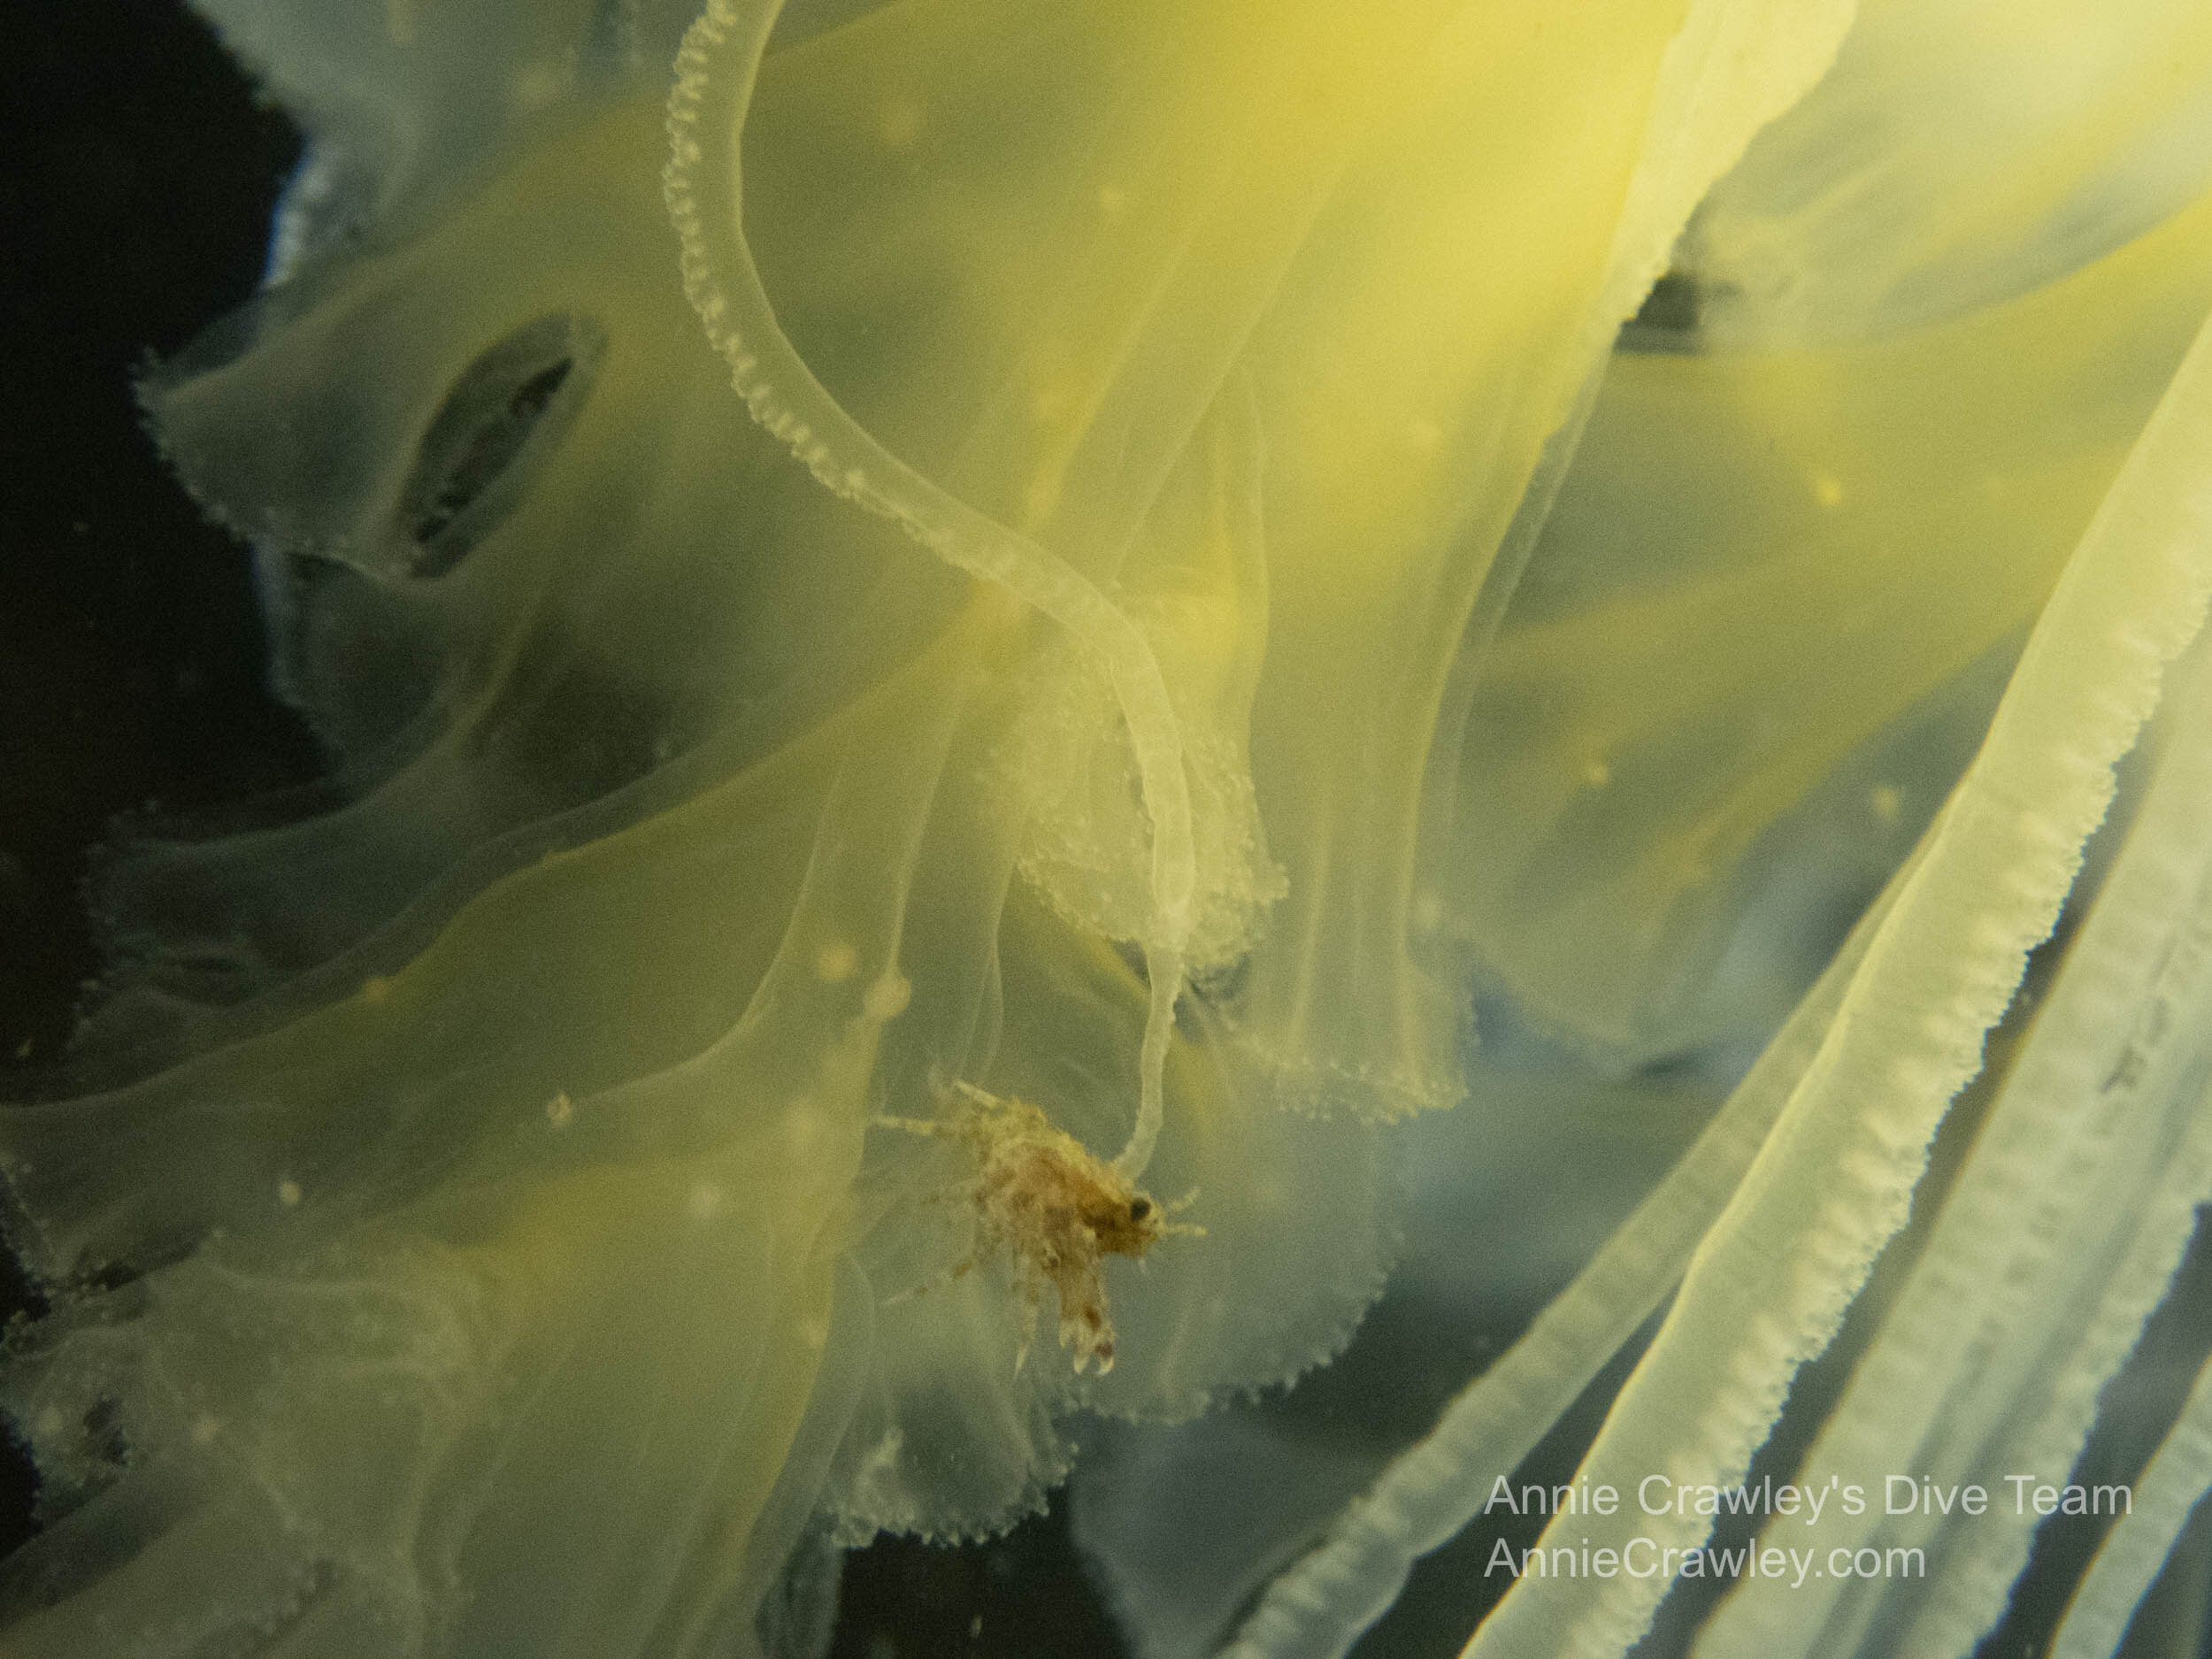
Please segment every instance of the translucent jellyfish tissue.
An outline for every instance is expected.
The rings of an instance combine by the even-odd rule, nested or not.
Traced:
[[[65,1059],[0,1111],[0,1213],[49,1310],[8,1333],[0,1402],[39,1467],[43,1531],[0,1569],[0,1645],[12,1659],[818,1657],[831,1643],[840,1562],[882,1532],[986,1539],[1056,1501],[1134,1659],[1422,1655],[1962,1655],[2032,1602],[2051,1652],[2194,1655],[2212,1583],[2212,1370],[2148,1414],[2116,1408],[2212,1183],[2212,9],[2176,0],[196,0],[240,62],[308,136],[264,289],[139,388],[181,484],[252,550],[281,694],[309,718],[331,764],[324,810],[201,838],[127,831],[102,851],[90,895],[113,962]]]

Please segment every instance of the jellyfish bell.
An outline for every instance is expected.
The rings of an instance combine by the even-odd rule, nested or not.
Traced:
[[[1929,1137],[2042,933],[2207,586],[2182,485],[2202,415],[2203,209],[1994,242],[1928,311],[1833,276],[1847,180],[1793,217],[1785,182],[1903,61],[1908,112],[1940,105],[1986,21],[1962,0],[1933,69],[1843,5],[1628,0],[1580,20],[1548,5],[956,3],[487,5],[207,0],[205,12],[311,134],[265,291],[144,385],[155,430],[186,487],[256,546],[281,687],[332,748],[334,810],[199,840],[143,833],[105,856],[96,889],[120,961],[63,1091],[0,1121],[12,1235],[54,1304],[11,1343],[0,1391],[46,1477],[50,1526],[3,1571],[11,1654],[817,1652],[836,1552],[890,1531],[972,1540],[1033,1512],[1090,1442],[1077,1524],[1139,1652],[1340,1653],[1675,1294],[1589,1455],[1594,1480],[1667,1468],[1735,1479],[1902,1215]],[[2024,1049],[1959,1212],[1869,1359],[1869,1377],[1936,1368],[1944,1274],[2019,1233],[2020,1148],[2083,1124],[2055,1062]],[[2038,1470],[2065,1450],[2078,1394],[1921,1422],[1869,1383],[1808,1456],[1842,1479],[1993,1423]],[[2052,1307],[2091,1311],[2068,1376],[2103,1376],[2192,1190],[2147,1153],[2096,1189],[2157,1200]],[[1747,1592],[1713,1621],[1716,1642],[1965,1627],[2020,1532],[1951,1537],[1968,1589],[1871,1603],[1837,1594],[1799,1627]],[[1650,1624],[1666,1581],[1520,1584],[1479,1640],[1618,1650]],[[1697,350],[1612,349],[1702,200],[1678,279],[1713,302]],[[2171,1021],[2140,1046],[2157,1148],[2193,1148]],[[2181,761],[2140,805],[2140,869],[2189,848]],[[2114,930],[2186,907],[2123,855],[2097,897]],[[2051,1030],[2154,994],[2092,967],[2054,995]],[[1811,328],[1775,296],[1809,285],[1856,320]],[[2096,1606],[2141,1575],[2133,1532]],[[1883,269],[1931,260],[1901,231]]]
[[[13,1109],[7,1160],[22,1248],[58,1303],[14,1356],[10,1398],[46,1474],[52,1525],[16,1563],[11,1647],[27,1652],[240,1640],[465,1652],[687,1650],[749,1627],[808,1527],[856,1541],[887,1525],[952,1537],[1003,1526],[1065,1471],[1060,1417],[1086,1389],[1115,1409],[1188,1414],[1224,1386],[1288,1379],[1338,1344],[1381,1273],[1376,1161],[1361,1130],[1264,1111],[1260,1080],[1164,1026],[1188,939],[1201,972],[1229,970],[1274,887],[1237,757],[1255,652],[1237,634],[1250,549],[1216,521],[1249,505],[1254,445],[1226,415],[1125,527],[1131,567],[1165,566],[1141,626],[1079,579],[1110,631],[1105,663],[1065,648],[1066,618],[952,570],[820,490],[729,388],[684,293],[661,198],[664,81],[583,23],[433,7],[366,33],[300,5],[220,19],[319,134],[287,215],[280,279],[247,311],[149,380],[146,402],[188,487],[257,546],[279,633],[280,677],[342,757],[335,813],[200,842],[143,834],[110,856],[100,900],[128,962],[80,1043],[91,1094]],[[1105,1380],[1018,1357],[1025,1286],[1002,1256],[926,1299],[899,1300],[918,1262],[960,1245],[926,1150],[870,1126],[949,1073],[1046,1102],[1094,1158],[1129,1141],[1150,1068],[1157,1148],[1130,1164],[1209,1198],[1202,1261],[1157,1260]],[[1167,811],[1120,793],[1148,739],[1123,710],[1126,644],[1163,698],[1155,637],[1192,729],[1203,893],[1161,904],[1159,858],[1129,855]],[[1025,751],[1093,768],[1101,789],[1066,788],[1021,763]],[[446,110],[466,66],[509,107]],[[1116,942],[1153,952],[1151,988]]]
[[[2201,188],[2165,195],[2203,150],[2147,150],[2195,119],[2205,65],[2173,75],[2177,11],[2074,16],[2115,88],[2152,73],[2163,96],[2013,100],[1985,55],[2016,23],[1974,7],[1866,7],[1830,79],[1768,131],[1702,206],[1679,253],[1691,320],[1628,330],[1470,699],[1463,815],[1503,857],[1460,868],[1458,920],[1540,1036],[1592,1062],[1696,1053],[1778,992],[1796,1007],[1677,1160],[1464,1391],[1399,1432],[1396,1459],[1295,1407],[1231,1408],[1225,1433],[1134,1431],[1078,1476],[1077,1523],[1142,1652],[1263,1655],[1442,1651],[1482,1617],[1471,1651],[1968,1652],[1992,1630],[2072,1653],[2198,1651],[2177,1494],[2203,1491],[2201,1340],[2162,1407],[2128,1421],[2116,1379],[2190,1239],[2203,1113],[2198,1039],[2162,1037],[2147,1064],[2133,1049],[2202,989],[2190,944],[2203,852],[2193,772],[2206,572],[2200,503],[2208,280]],[[1708,1543],[1795,1545],[1793,1525],[1548,1509],[1518,1532],[1483,1513],[1486,1496],[1525,1460],[1627,1495],[1643,1478],[1727,1494],[1755,1473],[1879,1494],[1887,1477],[1987,1494],[2143,1468],[2158,1514],[2069,1547],[2025,1514],[1842,1512],[1822,1524],[1843,1565],[1814,1582],[1691,1584],[1680,1566]],[[1952,151],[1963,86],[2063,164],[1994,186],[2015,146]],[[1336,1370],[1400,1376],[1420,1355],[1413,1314],[1392,1335],[1389,1294]],[[1928,552],[1884,602],[1830,588],[1821,565],[1870,578],[1884,549]],[[1741,580],[1771,594],[1685,657],[1704,606]],[[1607,1411],[1566,1454],[1540,1442],[1594,1398]],[[1944,192],[1995,223],[1962,251]],[[1527,1087],[1494,1072],[1478,1054],[1471,1105]],[[1925,1163],[1937,1117],[1976,1070],[1934,1164]],[[1204,1517],[1187,1530],[1157,1517],[1164,1492]],[[1724,386],[1731,416],[1671,403]],[[1636,1571],[1632,1550],[1663,1548],[1674,1568]],[[2067,923],[2021,977],[2070,887]],[[1649,681],[1634,666],[1647,647],[1669,653]]]

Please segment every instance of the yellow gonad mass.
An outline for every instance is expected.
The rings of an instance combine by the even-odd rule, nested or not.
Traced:
[[[142,825],[99,853],[90,897],[114,956],[67,1060],[0,1109],[1,1221],[47,1302],[0,1357],[0,1400],[40,1466],[45,1529],[0,1571],[7,1659],[820,1659],[843,1554],[892,1531],[945,1544],[1001,1533],[1052,1495],[1133,1656],[1500,1654],[1964,1654],[1991,1629],[2077,1655],[2181,1637],[2160,1566],[2212,1474],[2212,1392],[2093,1428],[2211,1192],[2211,680],[2191,651],[2212,580],[2212,29],[2191,0],[196,0],[307,143],[264,289],[139,388],[181,484],[250,549],[279,691],[310,719],[331,762],[323,785],[198,839]],[[1919,1555],[1925,1573],[1671,1586],[1752,1520],[1630,1502],[1498,1525],[1494,1489],[1734,1491],[1759,1457],[1808,1488],[2067,1486],[2078,1456],[2141,1476],[2139,1504],[2064,1557],[2006,1507],[1822,1519],[1822,1562]],[[1060,1348],[1030,1351],[1048,1290]]]

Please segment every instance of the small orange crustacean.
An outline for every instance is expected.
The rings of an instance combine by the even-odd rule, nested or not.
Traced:
[[[1070,1134],[1054,1126],[1040,1107],[956,1081],[947,1086],[948,1110],[938,1119],[879,1117],[878,1123],[913,1133],[964,1142],[974,1156],[976,1172],[968,1192],[976,1215],[973,1248],[950,1276],[957,1279],[987,1259],[1002,1243],[1009,1247],[1026,1302],[1024,1334],[1016,1366],[1026,1361],[1043,1285],[1049,1280],[1060,1298],[1060,1343],[1071,1351],[1077,1371],[1094,1359],[1102,1375],[1113,1365],[1115,1336],[1100,1264],[1103,1255],[1141,1257],[1168,1234],[1202,1235],[1204,1228],[1169,1220],[1169,1210]]]

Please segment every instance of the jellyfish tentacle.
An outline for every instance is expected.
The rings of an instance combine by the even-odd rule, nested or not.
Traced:
[[[2198,662],[2187,685],[2169,690],[2159,771],[2072,944],[1911,1271],[1796,1477],[1801,1486],[1855,1482],[1869,1489],[1893,1472],[1915,1474],[1947,1490],[1977,1483],[1993,1494],[2021,1471],[2062,1487],[2089,1433],[2101,1383],[2117,1370],[2174,1271],[2212,1176],[2212,1121],[2200,1115],[2206,1005],[2212,997],[2212,855],[2195,836],[2212,777],[2212,691]],[[2001,1503],[1978,1521],[1924,1504],[1906,1513],[1832,1518],[1826,1543],[1924,1548],[1931,1571],[1872,1599],[1835,1578],[1786,1597],[1746,1585],[1722,1605],[1700,1648],[1712,1659],[1803,1650],[1967,1647],[1993,1622],[2026,1559],[2039,1516]],[[2113,1008],[2140,1008],[2132,1020],[2114,1021]]]
[[[1153,917],[1142,945],[1151,986],[1141,1052],[1140,1105],[1130,1139],[1115,1165],[1133,1179],[1145,1170],[1164,1118],[1164,1069],[1183,979],[1196,887],[1195,836],[1181,728],[1153,648],[1135,618],[1066,560],[951,495],[896,457],[860,425],[818,380],[781,328],[741,227],[741,136],[767,42],[783,0],[710,0],[683,38],[667,111],[672,155],[664,175],[664,194],[680,241],[683,286],[750,412],[832,492],[895,522],[951,566],[1000,589],[1064,628],[1104,666],[1125,726],[1152,833]]]
[[[1830,1343],[1883,1246],[1905,1221],[1932,1137],[1952,1098],[1981,1066],[1985,1037],[2012,998],[2032,948],[2048,935],[2081,865],[2082,849],[2114,797],[2114,765],[2131,747],[2158,702],[2164,671],[2199,632],[2212,590],[2212,541],[2199,475],[2212,431],[2212,326],[2200,334],[2073,557],[2030,641],[1981,753],[1937,820],[1928,851],[1875,939],[1817,1058],[1736,1196],[1701,1247],[1667,1320],[1583,1463],[1584,1478],[1623,1485],[1660,1469],[1684,1484],[1726,1486],[1740,1479],[1778,1417],[1799,1367]],[[1471,1655],[1532,1650],[1619,1655],[1647,1631],[1667,1584],[1619,1582],[1571,1608],[1557,1586],[1522,1579],[1479,1632]],[[1594,1518],[1591,1547],[1612,1545],[1632,1527],[1678,1548],[1702,1543],[1710,1517]],[[1679,1417],[1684,1399],[1711,1402],[1691,1425]],[[1898,1018],[1903,1009],[1940,1010],[1917,1021]]]
[[[2133,1506],[2109,1532],[2068,1608],[2049,1650],[2058,1659],[2092,1659],[2116,1652],[2197,1503],[2212,1483],[2212,1361],[2200,1371],[2182,1412],[2133,1486]]]
[[[1787,1023],[1690,1150],[1511,1348],[1450,1402],[1432,1432],[1390,1463],[1322,1540],[1271,1585],[1221,1653],[1221,1659],[1339,1659],[1394,1601],[1419,1556],[1441,1546],[1474,1518],[1498,1478],[1509,1474],[1677,1284],[1701,1235],[1720,1213],[1809,1067],[1865,951],[1918,859],[1902,865]]]

